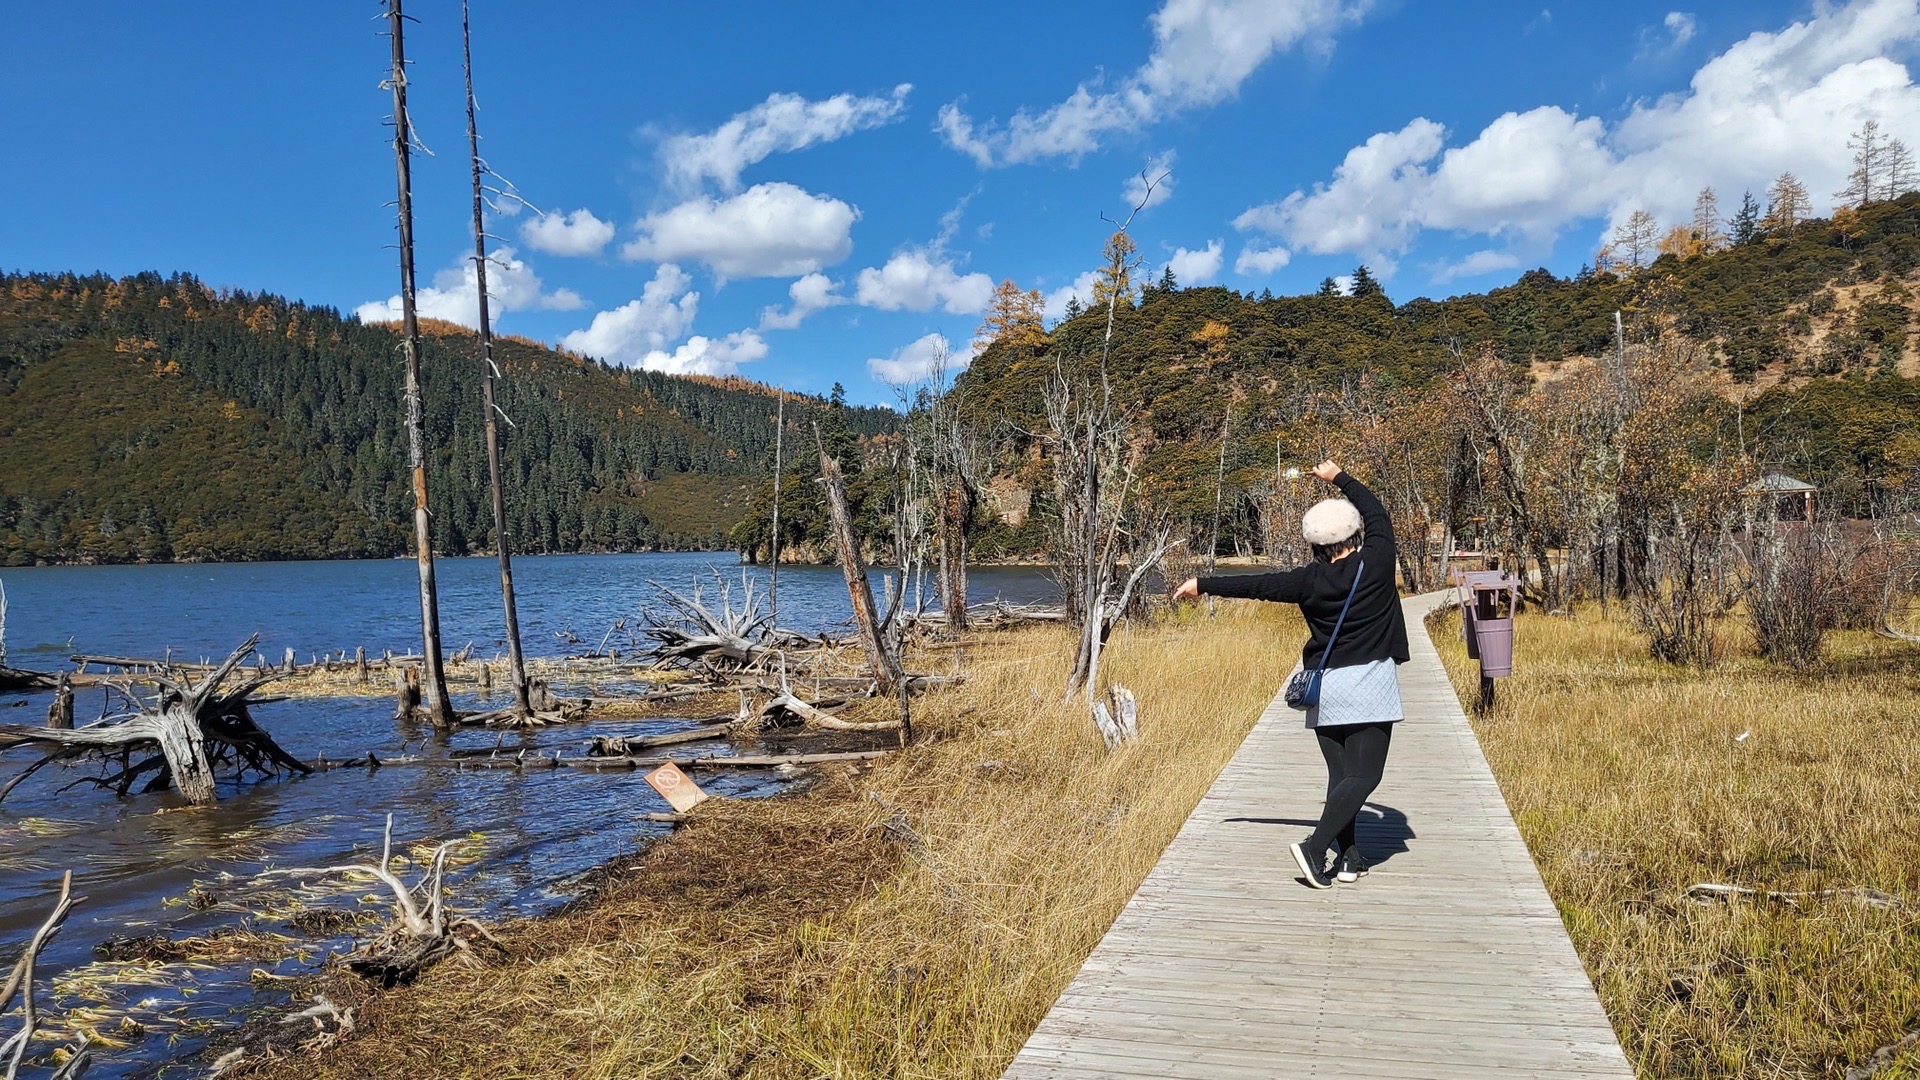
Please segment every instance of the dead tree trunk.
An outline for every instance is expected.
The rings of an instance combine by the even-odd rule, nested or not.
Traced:
[[[416,307],[410,174],[411,136],[406,94],[407,78],[403,39],[402,0],[387,0],[392,69],[389,81],[393,96],[402,308],[402,350],[404,355],[408,444],[414,502],[415,535],[424,648],[423,690],[426,710],[435,727],[451,727],[456,723],[445,681],[431,539],[419,354],[419,327]]]
[[[494,381],[499,372],[493,358],[486,270],[487,266],[482,195],[482,161],[478,153],[475,98],[473,92],[468,4],[462,0],[463,51],[466,95],[467,129],[470,153],[478,314],[478,339],[481,362],[484,421],[491,505],[507,635],[508,656],[516,711],[530,717],[534,707],[530,704],[518,621],[505,514],[496,413],[500,413],[494,399]]]
[[[111,776],[85,779],[123,794],[142,776],[154,774],[143,790],[159,790],[170,785],[191,803],[203,805],[215,802],[215,768],[232,765],[237,776],[250,769],[268,775],[284,772],[309,773],[312,769],[286,752],[250,717],[250,694],[279,676],[278,672],[255,678],[223,693],[221,683],[254,648],[252,638],[195,683],[183,677],[157,676],[158,699],[135,713],[75,730],[0,723],[0,750],[22,745],[43,751],[43,756],[0,788],[0,799],[39,769],[54,762],[92,757],[120,766]],[[136,762],[134,755],[148,755]]]
[[[47,723],[48,728],[68,730],[74,728],[74,696],[68,673],[63,672],[58,676],[54,700],[49,704]]]
[[[21,1000],[22,1028],[0,1045],[0,1066],[4,1066],[4,1076],[9,1080],[16,1076],[39,1026],[34,984],[36,960],[53,936],[58,932],[72,907],[83,899],[71,895],[72,872],[67,870],[63,875],[60,891],[52,912],[30,939],[0,989],[0,1016],[10,1011],[17,995]],[[91,1065],[91,1053],[83,1039],[80,1045],[68,1048],[68,1056],[51,1075],[49,1080],[77,1080]]]
[[[866,567],[860,553],[846,499],[844,481],[839,462],[827,453],[817,423],[815,433],[822,473],[821,481],[825,489],[838,553],[849,592],[858,633],[868,657],[870,670],[879,692],[890,695],[901,678],[899,662],[888,647],[880,627]]]

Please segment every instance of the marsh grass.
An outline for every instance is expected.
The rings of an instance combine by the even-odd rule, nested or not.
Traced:
[[[265,1074],[290,1077],[430,1076],[996,1078],[1082,962],[1241,741],[1290,666],[1300,633],[1296,618],[1271,606],[1221,605],[1215,619],[1194,608],[1114,635],[1106,669],[1141,700],[1143,737],[1113,754],[1104,750],[1080,699],[1062,700],[1073,639],[1060,627],[1033,627],[978,636],[965,649],[966,684],[916,700],[920,744],[871,768],[828,770],[804,796],[706,805],[673,837],[609,866],[598,892],[555,917],[525,921],[502,933],[518,959],[476,971],[444,965],[413,986],[357,1002],[361,1035],[322,1054],[272,1066]],[[610,856],[632,842],[609,823]]]
[[[1497,705],[1474,725],[1528,845],[1619,1034],[1642,1077],[1838,1077],[1920,1025],[1920,656],[1913,646],[1854,631],[1829,634],[1820,664],[1801,674],[1754,656],[1752,640],[1729,639],[1730,657],[1712,667],[1688,668],[1655,662],[1633,629],[1584,608],[1571,618],[1524,614],[1517,623],[1515,675],[1499,682]],[[1477,669],[1463,654],[1457,613],[1436,619],[1432,633],[1464,702],[1477,698]],[[1686,889],[1705,881],[1784,893],[1839,892],[1824,898],[1700,902]],[[1874,1076],[1920,1076],[1920,1052],[1909,1047]],[[1899,906],[1870,907],[1860,889],[1886,894]]]

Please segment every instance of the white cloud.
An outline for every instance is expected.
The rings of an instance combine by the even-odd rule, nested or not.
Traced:
[[[517,257],[512,247],[501,246],[488,254],[487,284],[491,318],[507,312],[531,310],[575,310],[585,306],[585,300],[573,291],[565,288],[547,292],[530,265]],[[416,310],[420,317],[446,320],[472,328],[479,325],[479,287],[472,256],[464,256],[451,266],[436,273],[432,285],[416,289]],[[373,301],[358,306],[353,313],[364,322],[396,322],[402,319],[402,300],[397,294],[383,301]]]
[[[710,133],[666,138],[660,150],[670,184],[683,192],[697,190],[704,179],[711,179],[725,192],[739,191],[741,171],[775,153],[798,150],[892,122],[902,114],[911,84],[900,84],[889,97],[858,97],[846,92],[820,101],[810,101],[796,94],[775,93],[745,112],[739,113]]]
[[[622,247],[628,260],[701,261],[723,278],[802,275],[843,260],[852,250],[850,230],[859,212],[839,199],[811,194],[791,184],[776,182],[756,185],[723,201],[702,196],[642,219],[636,224],[640,235]]]
[[[974,357],[976,349],[970,344],[956,348],[940,333],[930,333],[894,351],[888,358],[871,358],[866,362],[870,376],[878,381],[892,385],[910,385],[923,381],[938,367],[943,367],[948,379],[966,368]]]
[[[1168,261],[1168,266],[1173,272],[1178,283],[1185,288],[1208,284],[1218,279],[1223,261],[1223,244],[1220,239],[1210,240],[1204,249],[1192,251],[1184,247],[1177,248]]]
[[[1283,246],[1274,246],[1262,248],[1249,244],[1242,249],[1236,258],[1234,268],[1236,273],[1255,276],[1268,275],[1288,265],[1291,259],[1291,252]]]
[[[583,207],[568,214],[546,213],[524,222],[521,227],[521,236],[529,246],[547,253],[565,256],[584,256],[598,254],[615,235],[615,225],[600,220]]]
[[[1162,154],[1149,158],[1143,171],[1130,177],[1124,182],[1121,194],[1124,206],[1128,208],[1138,207],[1143,210],[1161,204],[1172,196],[1175,178],[1170,171],[1177,153],[1171,149]]]
[[[1100,271],[1085,271],[1070,284],[1054,290],[1047,295],[1045,305],[1045,315],[1047,319],[1057,321],[1064,318],[1069,300],[1077,299],[1083,308],[1090,304],[1095,283],[1101,279]]]
[[[838,284],[823,274],[814,271],[796,280],[788,287],[792,305],[783,313],[777,306],[768,306],[763,311],[760,326],[762,330],[788,330],[797,328],[807,316],[817,311],[849,302],[847,298],[837,292]]]
[[[1234,225],[1319,254],[1356,254],[1386,273],[1425,228],[1514,240],[1524,251],[1544,249],[1568,225],[1602,215],[1611,224],[1642,208],[1669,223],[1688,219],[1698,190],[1713,185],[1725,198],[1748,188],[1759,193],[1779,172],[1792,171],[1815,193],[1838,190],[1848,167],[1844,138],[1867,118],[1878,118],[1886,135],[1920,145],[1920,93],[1905,66],[1889,57],[1920,38],[1920,0],[1856,0],[1775,32],[1756,32],[1702,65],[1686,90],[1639,104],[1614,126],[1549,105],[1498,117],[1465,145],[1448,148],[1446,132],[1435,122],[1419,117],[1398,131],[1377,134],[1348,153],[1330,181],[1245,211]]]
[[[1693,38],[1696,32],[1696,19],[1692,13],[1673,11],[1665,16],[1664,25],[1670,34],[1673,45],[1677,47],[1685,44]]]
[[[1474,252],[1458,260],[1440,263],[1433,268],[1433,279],[1437,282],[1447,282],[1460,277],[1470,277],[1502,270],[1509,270],[1521,264],[1520,256],[1510,252],[1487,249]]]
[[[575,352],[625,365],[637,364],[651,352],[679,339],[691,326],[700,300],[698,292],[686,291],[691,278],[676,265],[669,263],[659,266],[653,278],[643,288],[641,296],[617,308],[597,313],[588,327],[565,335],[559,344]]]
[[[1154,44],[1146,63],[1111,88],[1098,79],[1080,84],[1066,100],[1036,114],[1021,109],[1003,127],[980,129],[956,102],[941,108],[936,128],[949,144],[984,167],[1032,161],[1057,156],[1077,158],[1098,148],[1103,135],[1136,129],[1179,110],[1215,104],[1235,95],[1243,82],[1273,54],[1305,41],[1328,41],[1333,31],[1365,10],[1367,0],[1167,0],[1151,18]]]
[[[660,349],[650,352],[639,363],[644,369],[672,374],[730,375],[736,373],[740,365],[763,359],[769,350],[765,342],[752,330],[735,331],[718,340],[696,334],[670,353]]]
[[[959,274],[939,246],[927,248],[912,248],[894,255],[882,268],[865,268],[858,274],[855,299],[860,305],[886,310],[928,311],[937,306],[952,314],[970,314],[984,311],[991,297],[994,285],[990,276],[979,272]]]

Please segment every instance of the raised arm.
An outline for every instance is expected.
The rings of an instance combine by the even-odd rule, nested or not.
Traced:
[[[1363,550],[1380,552],[1390,558],[1395,551],[1395,541],[1391,519],[1383,505],[1371,491],[1355,477],[1343,470],[1332,480],[1346,497],[1361,513],[1365,535]]]
[[[1311,576],[1309,567],[1302,567],[1290,570],[1270,573],[1210,576],[1194,579],[1195,593],[1225,598],[1244,598],[1280,602],[1297,603],[1309,598]]]

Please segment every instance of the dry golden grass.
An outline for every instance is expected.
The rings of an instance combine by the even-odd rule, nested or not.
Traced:
[[[987,634],[967,650],[965,686],[919,699],[915,723],[925,742],[866,771],[829,772],[805,796],[756,802],[708,804],[688,827],[613,870],[608,887],[572,912],[507,928],[517,961],[473,972],[444,965],[414,986],[359,1002],[361,1036],[323,1053],[273,1067],[266,1075],[294,1077],[435,1076],[967,1078],[998,1076],[1231,756],[1290,665],[1300,632],[1295,616],[1271,606],[1222,605],[1217,619],[1189,609],[1154,627],[1121,630],[1107,655],[1108,672],[1141,699],[1143,738],[1115,753],[1105,751],[1081,703],[1061,701],[1070,640],[1057,626]],[[898,815],[918,841],[882,827]]]
[[[1574,618],[1522,615],[1516,630],[1516,676],[1500,681],[1496,709],[1474,724],[1504,793],[1628,1053],[1643,1077],[1838,1077],[1920,1025],[1920,703],[1920,655],[1913,646],[1858,633],[1830,635],[1823,671],[1799,676],[1744,654],[1702,671],[1657,664],[1633,630],[1585,609]],[[1436,622],[1433,635],[1465,701],[1477,695],[1477,668],[1463,655],[1457,613]],[[1688,887],[1705,881],[1786,893],[1843,890],[1826,898],[1700,902],[1687,896]],[[1875,1077],[1920,1075],[1920,1051],[1909,1048]],[[1887,895],[1898,907],[1869,907],[1859,889]]]

